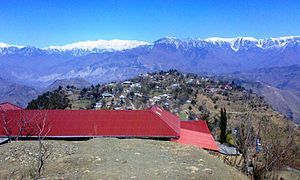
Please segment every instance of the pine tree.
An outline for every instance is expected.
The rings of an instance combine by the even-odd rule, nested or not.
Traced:
[[[66,109],[67,107],[71,107],[70,101],[64,91],[60,88],[59,88],[50,93],[49,91],[39,96],[38,97],[38,98],[28,103],[27,109]]]
[[[220,122],[220,131],[221,129],[220,138],[220,142],[223,143],[226,141],[226,137],[227,121],[226,110],[225,108],[221,108],[220,115],[221,113]]]

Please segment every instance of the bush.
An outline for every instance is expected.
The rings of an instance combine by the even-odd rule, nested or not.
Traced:
[[[227,133],[226,137],[226,141],[230,146],[234,146],[235,145],[234,140],[232,137],[232,135],[230,131],[229,133]]]

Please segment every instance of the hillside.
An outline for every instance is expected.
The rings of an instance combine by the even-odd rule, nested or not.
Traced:
[[[220,108],[225,107],[229,116],[229,123],[233,124],[239,119],[243,119],[248,107],[254,107],[257,121],[266,116],[283,127],[287,124],[288,120],[281,114],[277,112],[260,97],[255,94],[248,91],[240,86],[233,84],[232,82],[220,81],[211,77],[203,77],[192,74],[182,74],[175,70],[171,70],[167,72],[152,73],[144,74],[134,78],[124,81],[93,86],[81,90],[77,89],[67,89],[65,90],[70,100],[73,109],[143,109],[155,104],[160,106],[178,115],[183,119],[205,119],[212,125],[216,125],[219,115]]]
[[[91,86],[91,84],[83,79],[79,78],[75,78],[73,79],[60,79],[56,80],[51,84],[47,87],[47,90],[54,90],[58,88],[59,88],[59,86],[66,88],[68,86],[73,86],[77,88],[82,89],[85,87],[87,87]]]
[[[245,72],[236,72],[232,74],[223,74],[222,79],[238,82],[239,84],[247,89],[252,89],[256,93],[264,98],[273,108],[282,113],[288,118],[292,120],[297,123],[300,123],[300,114],[299,110],[300,104],[300,66],[296,65],[291,66],[267,68],[263,68]]]
[[[182,74],[175,70],[171,70],[166,72],[149,73],[124,81],[92,86],[81,90],[77,89],[68,89],[64,90],[67,94],[73,109],[113,109],[117,110],[128,109],[144,109],[156,104],[177,115],[184,120],[188,119],[192,120],[201,119],[207,120],[209,126],[216,140],[220,139],[220,131],[219,127],[220,119],[220,108],[225,107],[227,112],[228,122],[227,128],[229,132],[233,132],[241,128],[241,124],[249,118],[249,113],[251,116],[251,128],[255,135],[259,130],[261,135],[265,134],[266,141],[270,137],[270,133],[281,137],[283,143],[287,142],[284,138],[294,137],[295,144],[299,147],[300,143],[299,129],[294,123],[290,121],[283,115],[272,108],[263,98],[244,88],[232,82],[221,81],[212,77],[203,77],[192,74]],[[295,153],[297,164],[289,164],[299,169],[300,154]],[[269,130],[260,130],[260,124],[268,123],[267,127],[273,127]]]
[[[15,104],[19,106],[26,107],[28,102],[33,99],[37,97],[40,92],[40,91],[37,90],[31,87],[19,84],[0,78],[0,102],[10,102]]]
[[[300,93],[299,91],[287,90],[280,89],[261,82],[262,83],[247,83],[244,85],[246,89],[247,88],[252,89],[253,91],[261,96],[265,97],[264,98],[273,108],[282,113],[289,119],[292,120],[298,124],[300,123],[300,109],[299,111],[300,103]]]
[[[77,109],[110,109],[119,110],[144,109],[154,105],[158,105],[171,112],[178,115],[183,120],[193,120],[202,119],[207,121],[210,129],[216,140],[220,140],[220,108],[226,108],[227,116],[227,131],[232,139],[240,137],[236,132],[243,132],[243,129],[249,129],[254,141],[258,133],[270,150],[274,150],[274,146],[286,149],[287,145],[289,147],[286,152],[290,152],[289,156],[297,162],[283,160],[287,165],[299,169],[300,155],[298,149],[300,141],[299,130],[295,124],[287,119],[280,113],[277,112],[261,97],[233,82],[223,81],[219,80],[214,77],[202,76],[198,76],[194,74],[182,74],[175,70],[169,70],[171,71],[142,74],[135,78],[124,81],[93,85],[84,89],[80,89],[71,86],[57,89],[53,95],[46,93],[45,96],[56,99],[56,94],[59,94],[60,99],[68,99],[66,108]],[[49,107],[57,108],[54,101],[50,104],[41,97],[32,102],[36,107]],[[255,143],[251,142],[246,148],[250,151],[255,147]],[[226,142],[233,144],[229,138]],[[275,137],[279,141],[273,141]],[[275,152],[269,152],[275,156]],[[58,106],[62,101],[58,101]],[[249,124],[244,124],[250,120]],[[241,168],[237,163],[237,168]],[[246,125],[248,128],[242,128]],[[238,138],[232,141],[238,141]],[[272,147],[268,147],[269,143]]]
[[[126,139],[102,138],[85,141],[46,141],[52,154],[45,163],[45,167],[43,175],[46,179],[137,179],[216,179],[248,179],[244,175],[237,170],[225,164],[216,157],[212,156],[208,152],[193,146],[188,146],[170,142],[148,140]],[[24,179],[33,178],[35,164],[34,157],[36,156],[37,142],[20,142],[22,141],[0,145],[0,179]]]

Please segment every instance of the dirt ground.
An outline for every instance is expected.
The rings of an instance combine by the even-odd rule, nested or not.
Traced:
[[[86,141],[45,141],[52,153],[46,162],[44,171],[43,178],[48,179],[143,179],[147,179],[151,180],[156,179],[178,179],[182,180],[187,179],[239,179],[248,179],[244,175],[237,170],[225,164],[220,160],[206,151],[196,147],[178,144],[174,142],[134,139],[99,138]],[[39,144],[35,141],[19,141],[0,145],[0,179],[30,179],[34,178],[36,170],[37,145]]]

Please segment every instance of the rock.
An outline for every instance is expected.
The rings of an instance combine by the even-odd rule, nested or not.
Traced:
[[[86,170],[82,173],[89,173],[91,171],[88,170]]]
[[[198,162],[204,162],[204,160],[203,159],[199,159]]]
[[[212,174],[212,169],[208,168],[204,168],[206,169],[203,169],[203,171],[209,174]]]
[[[190,166],[185,169],[191,170],[191,173],[194,173],[199,170],[197,167],[194,166]]]

